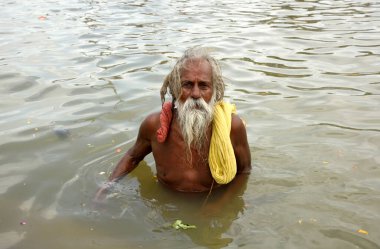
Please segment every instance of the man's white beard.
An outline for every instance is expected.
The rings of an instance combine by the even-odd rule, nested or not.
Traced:
[[[183,103],[179,101],[177,102],[178,110],[178,117],[179,123],[185,142],[190,150],[191,145],[200,152],[207,141],[207,131],[212,121],[213,117],[213,113],[214,105],[215,101],[214,96],[208,104],[202,98],[196,99],[190,97]]]

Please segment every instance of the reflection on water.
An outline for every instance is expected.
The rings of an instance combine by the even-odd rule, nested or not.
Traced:
[[[184,231],[191,239],[195,243],[201,245],[220,248],[228,245],[234,238],[223,234],[230,228],[232,222],[237,219],[244,210],[244,201],[241,197],[244,189],[228,202],[227,205],[221,205],[218,201],[223,195],[223,189],[215,189],[208,197],[207,193],[179,193],[169,190],[154,180],[154,176],[149,167],[145,164],[141,164],[139,170],[135,173],[139,186],[139,194],[151,209],[147,215],[149,222],[152,222],[157,227],[152,230],[161,234],[161,236],[170,236],[173,234],[171,225],[175,220],[180,219],[188,222],[197,227],[196,229],[190,229]]]
[[[380,241],[376,233],[379,229],[380,169],[380,119],[378,113],[380,86],[379,54],[380,4],[376,1],[319,1],[229,1],[92,1],[88,0],[52,1],[17,1],[1,1],[0,30],[0,203],[0,248],[7,248],[105,248],[179,248],[265,247],[270,248],[380,248]],[[220,61],[227,82],[226,99],[235,103],[239,113],[246,121],[252,157],[253,171],[244,193],[239,194],[226,205],[214,207],[214,211],[206,215],[202,206],[205,196],[189,196],[171,192],[156,183],[153,157],[149,155],[135,172],[119,183],[106,205],[94,207],[92,201],[95,191],[105,180],[121,156],[133,143],[140,123],[145,115],[160,108],[159,90],[163,79],[173,65],[174,60],[188,47],[201,44],[209,47]],[[179,232],[170,226],[177,218],[198,228]],[[210,208],[220,193],[215,190],[209,199]]]

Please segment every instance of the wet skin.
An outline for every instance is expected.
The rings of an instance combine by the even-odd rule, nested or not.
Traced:
[[[187,150],[177,119],[177,114],[175,111],[173,119],[167,139],[164,143],[159,143],[156,138],[156,132],[160,125],[160,114],[156,113],[150,114],[141,124],[136,142],[123,157],[115,168],[109,179],[111,181],[115,181],[132,171],[145,156],[152,152],[155,160],[158,180],[163,184],[175,190],[186,192],[198,192],[207,191],[211,188],[213,181],[207,160],[208,156],[208,149],[199,152],[192,148],[191,157]],[[183,102],[190,98],[198,99],[203,98],[208,104],[213,96],[212,75],[211,67],[207,61],[203,60],[193,60],[186,63],[186,68],[181,71],[181,94],[178,100]],[[241,185],[241,179],[245,179],[251,168],[251,160],[249,147],[245,127],[242,121],[238,116],[233,114],[231,128],[230,136],[234,151],[237,164],[237,175],[233,181],[228,184],[235,188]],[[212,131],[210,127],[207,133],[208,141],[210,141]],[[209,149],[209,143],[204,147]],[[98,194],[101,194],[102,190],[98,190]]]

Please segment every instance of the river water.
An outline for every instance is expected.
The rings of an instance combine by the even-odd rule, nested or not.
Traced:
[[[0,203],[0,248],[270,248],[380,248],[380,55],[380,5],[378,1],[330,0],[293,1],[289,0],[197,1],[141,0],[134,1],[94,0],[41,1],[4,0],[0,4]],[[140,123],[147,114],[160,109],[159,90],[164,77],[184,50],[195,45],[207,46],[220,61],[227,84],[226,99],[236,105],[240,116],[246,121],[253,168],[244,193],[239,194],[211,215],[200,213],[202,198],[171,193],[156,182],[153,156],[148,155],[135,171],[120,182],[109,196],[106,204],[95,206],[92,201],[96,190],[105,180],[125,151],[133,144]],[[198,228],[177,231],[171,225],[177,218]]]

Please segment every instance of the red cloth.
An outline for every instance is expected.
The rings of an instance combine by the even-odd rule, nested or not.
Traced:
[[[170,102],[165,102],[163,105],[162,110],[160,114],[160,127],[157,131],[157,139],[159,143],[164,143],[168,134],[170,125],[172,118],[172,103]]]

